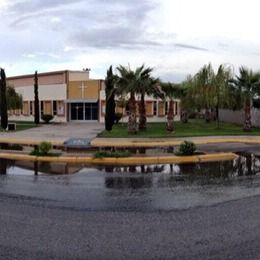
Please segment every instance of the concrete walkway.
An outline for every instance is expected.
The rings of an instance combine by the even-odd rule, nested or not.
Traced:
[[[70,138],[85,138],[92,139],[96,137],[97,133],[104,129],[104,125],[100,123],[94,122],[89,123],[72,123],[52,124],[48,124],[42,125],[38,127],[29,129],[23,131],[11,132],[0,133],[0,141],[4,142],[9,141],[13,143],[17,142],[18,143],[23,143],[25,144],[30,142],[34,143],[44,141],[49,141],[53,143],[62,144]]]

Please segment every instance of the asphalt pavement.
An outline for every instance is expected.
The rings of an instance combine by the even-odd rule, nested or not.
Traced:
[[[48,175],[41,173],[35,177],[32,171],[15,167],[9,168],[7,175],[0,176],[0,221],[1,225],[0,240],[0,259],[190,259],[260,259],[260,219],[260,175],[216,179],[186,178],[181,179],[176,167],[171,173],[168,168],[156,166],[152,169],[145,168],[145,174],[137,170],[123,168],[115,170],[87,168],[75,169],[75,174],[57,175]]]

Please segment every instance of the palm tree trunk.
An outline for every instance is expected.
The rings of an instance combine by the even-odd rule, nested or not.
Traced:
[[[173,100],[170,100],[168,113],[167,118],[167,125],[166,127],[167,131],[171,132],[174,131],[174,117],[173,104]]]
[[[251,121],[251,107],[250,100],[247,99],[244,106],[245,117],[244,122],[243,130],[246,131],[251,131],[252,126]]]
[[[144,94],[141,94],[141,100],[139,104],[139,130],[146,130],[146,112],[145,105]]]
[[[136,107],[135,94],[132,92],[131,91],[129,102],[129,110],[128,127],[128,134],[136,134],[137,130],[136,123]]]

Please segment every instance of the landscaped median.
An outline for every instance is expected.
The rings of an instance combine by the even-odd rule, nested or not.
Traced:
[[[184,140],[192,140],[193,143],[197,145],[202,144],[207,144],[230,143],[235,143],[256,144],[260,144],[260,137],[244,136],[234,136],[236,137],[230,136],[232,137],[203,137],[181,138],[96,138],[91,141],[91,147],[109,147],[122,148],[126,147],[137,148],[141,147],[144,148],[163,147],[176,146],[180,145]]]
[[[239,156],[234,153],[218,153],[202,155],[182,156],[174,156],[176,155],[168,156],[135,156],[124,158],[96,158],[88,156],[60,156],[56,157],[52,156],[36,156],[23,154],[13,153],[0,153],[0,159],[21,160],[31,161],[46,162],[50,162],[73,163],[81,163],[91,165],[118,165],[122,166],[137,165],[144,165],[167,164],[177,164],[198,163],[219,161],[223,161],[232,160]]]

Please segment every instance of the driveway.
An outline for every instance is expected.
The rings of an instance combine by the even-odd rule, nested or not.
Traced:
[[[13,139],[34,140],[55,141],[59,141],[63,142],[70,138],[86,138],[91,139],[95,137],[98,133],[104,129],[104,124],[96,122],[89,123],[70,123],[52,124],[48,124],[42,125],[38,127],[16,132],[0,133],[0,139],[6,138]]]

